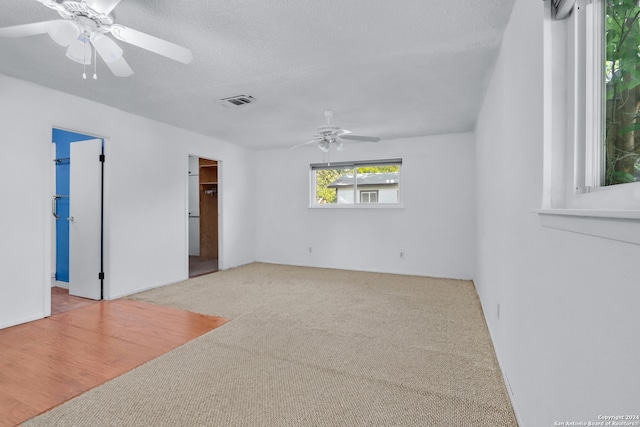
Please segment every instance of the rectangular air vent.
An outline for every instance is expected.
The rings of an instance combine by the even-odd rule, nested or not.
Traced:
[[[235,108],[255,102],[256,100],[254,97],[246,95],[240,95],[232,97],[226,98],[218,100],[218,103],[228,108]]]

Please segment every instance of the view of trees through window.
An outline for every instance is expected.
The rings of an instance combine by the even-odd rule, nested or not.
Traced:
[[[367,174],[380,174],[392,172],[399,173],[399,165],[375,165],[368,166],[364,165],[353,168],[319,169],[315,170],[315,179],[316,187],[315,191],[316,199],[316,203],[320,204],[331,203],[338,203],[338,198],[337,196],[338,190],[335,186],[338,179],[342,177],[350,183],[351,188],[353,188],[354,168],[356,172],[356,176]],[[343,186],[345,181],[341,181]]]
[[[609,185],[640,181],[640,10],[640,3],[635,0],[605,0],[605,48],[606,52],[605,67],[606,100],[604,105],[605,113],[605,139],[604,143],[605,167],[604,185]]]

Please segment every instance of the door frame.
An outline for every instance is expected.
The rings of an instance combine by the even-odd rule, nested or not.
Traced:
[[[223,194],[222,175],[223,161],[218,159],[196,153],[188,152],[185,158],[185,170],[184,168],[185,184],[184,215],[185,221],[185,236],[184,275],[187,280],[189,277],[189,191],[189,157],[195,157],[215,161],[217,162],[217,175],[218,214],[218,271],[224,270],[224,245],[223,222],[224,217],[223,212]]]

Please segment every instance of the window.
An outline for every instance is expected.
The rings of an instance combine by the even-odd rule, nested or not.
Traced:
[[[543,226],[640,245],[637,230],[640,220],[640,178],[638,171],[640,152],[640,22],[640,3],[636,0],[546,0],[544,26],[544,118],[543,203],[538,215]]]
[[[329,164],[311,164],[311,207],[351,207],[367,205],[399,205],[400,175],[401,159],[392,159],[388,160],[381,160],[333,163]]]
[[[578,113],[583,107],[579,104],[584,102],[584,113],[585,135],[577,131],[576,136],[585,138],[577,141],[578,145],[584,142],[584,158],[579,159],[585,162],[584,190],[589,191],[594,188],[640,181],[640,63],[640,6],[636,0],[577,0],[568,18],[575,22],[574,44],[576,51],[574,67],[578,75],[575,87]]]
[[[361,190],[360,193],[360,203],[378,203],[378,190]]]
[[[640,181],[640,32],[640,6],[637,1],[621,0],[604,0],[604,55],[603,61],[604,73],[604,101],[601,106],[605,119],[604,124],[604,185],[619,184]]]
[[[639,210],[640,202],[637,195],[640,187],[640,95],[640,3],[636,0],[548,0],[546,4],[545,35],[545,66],[544,70],[545,90],[545,159],[544,208],[561,209]]]

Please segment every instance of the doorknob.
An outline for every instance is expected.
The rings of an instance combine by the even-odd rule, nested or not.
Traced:
[[[56,195],[53,196],[52,203],[52,213],[56,220],[59,220],[60,216],[57,213],[57,201],[61,196],[56,194]]]
[[[60,199],[65,198],[69,198],[69,195],[55,194],[52,199],[52,213],[54,217],[58,220],[60,219],[60,216],[57,211],[57,201]]]
[[[74,218],[73,216],[69,216],[67,219],[68,221],[73,222],[74,222]]]

